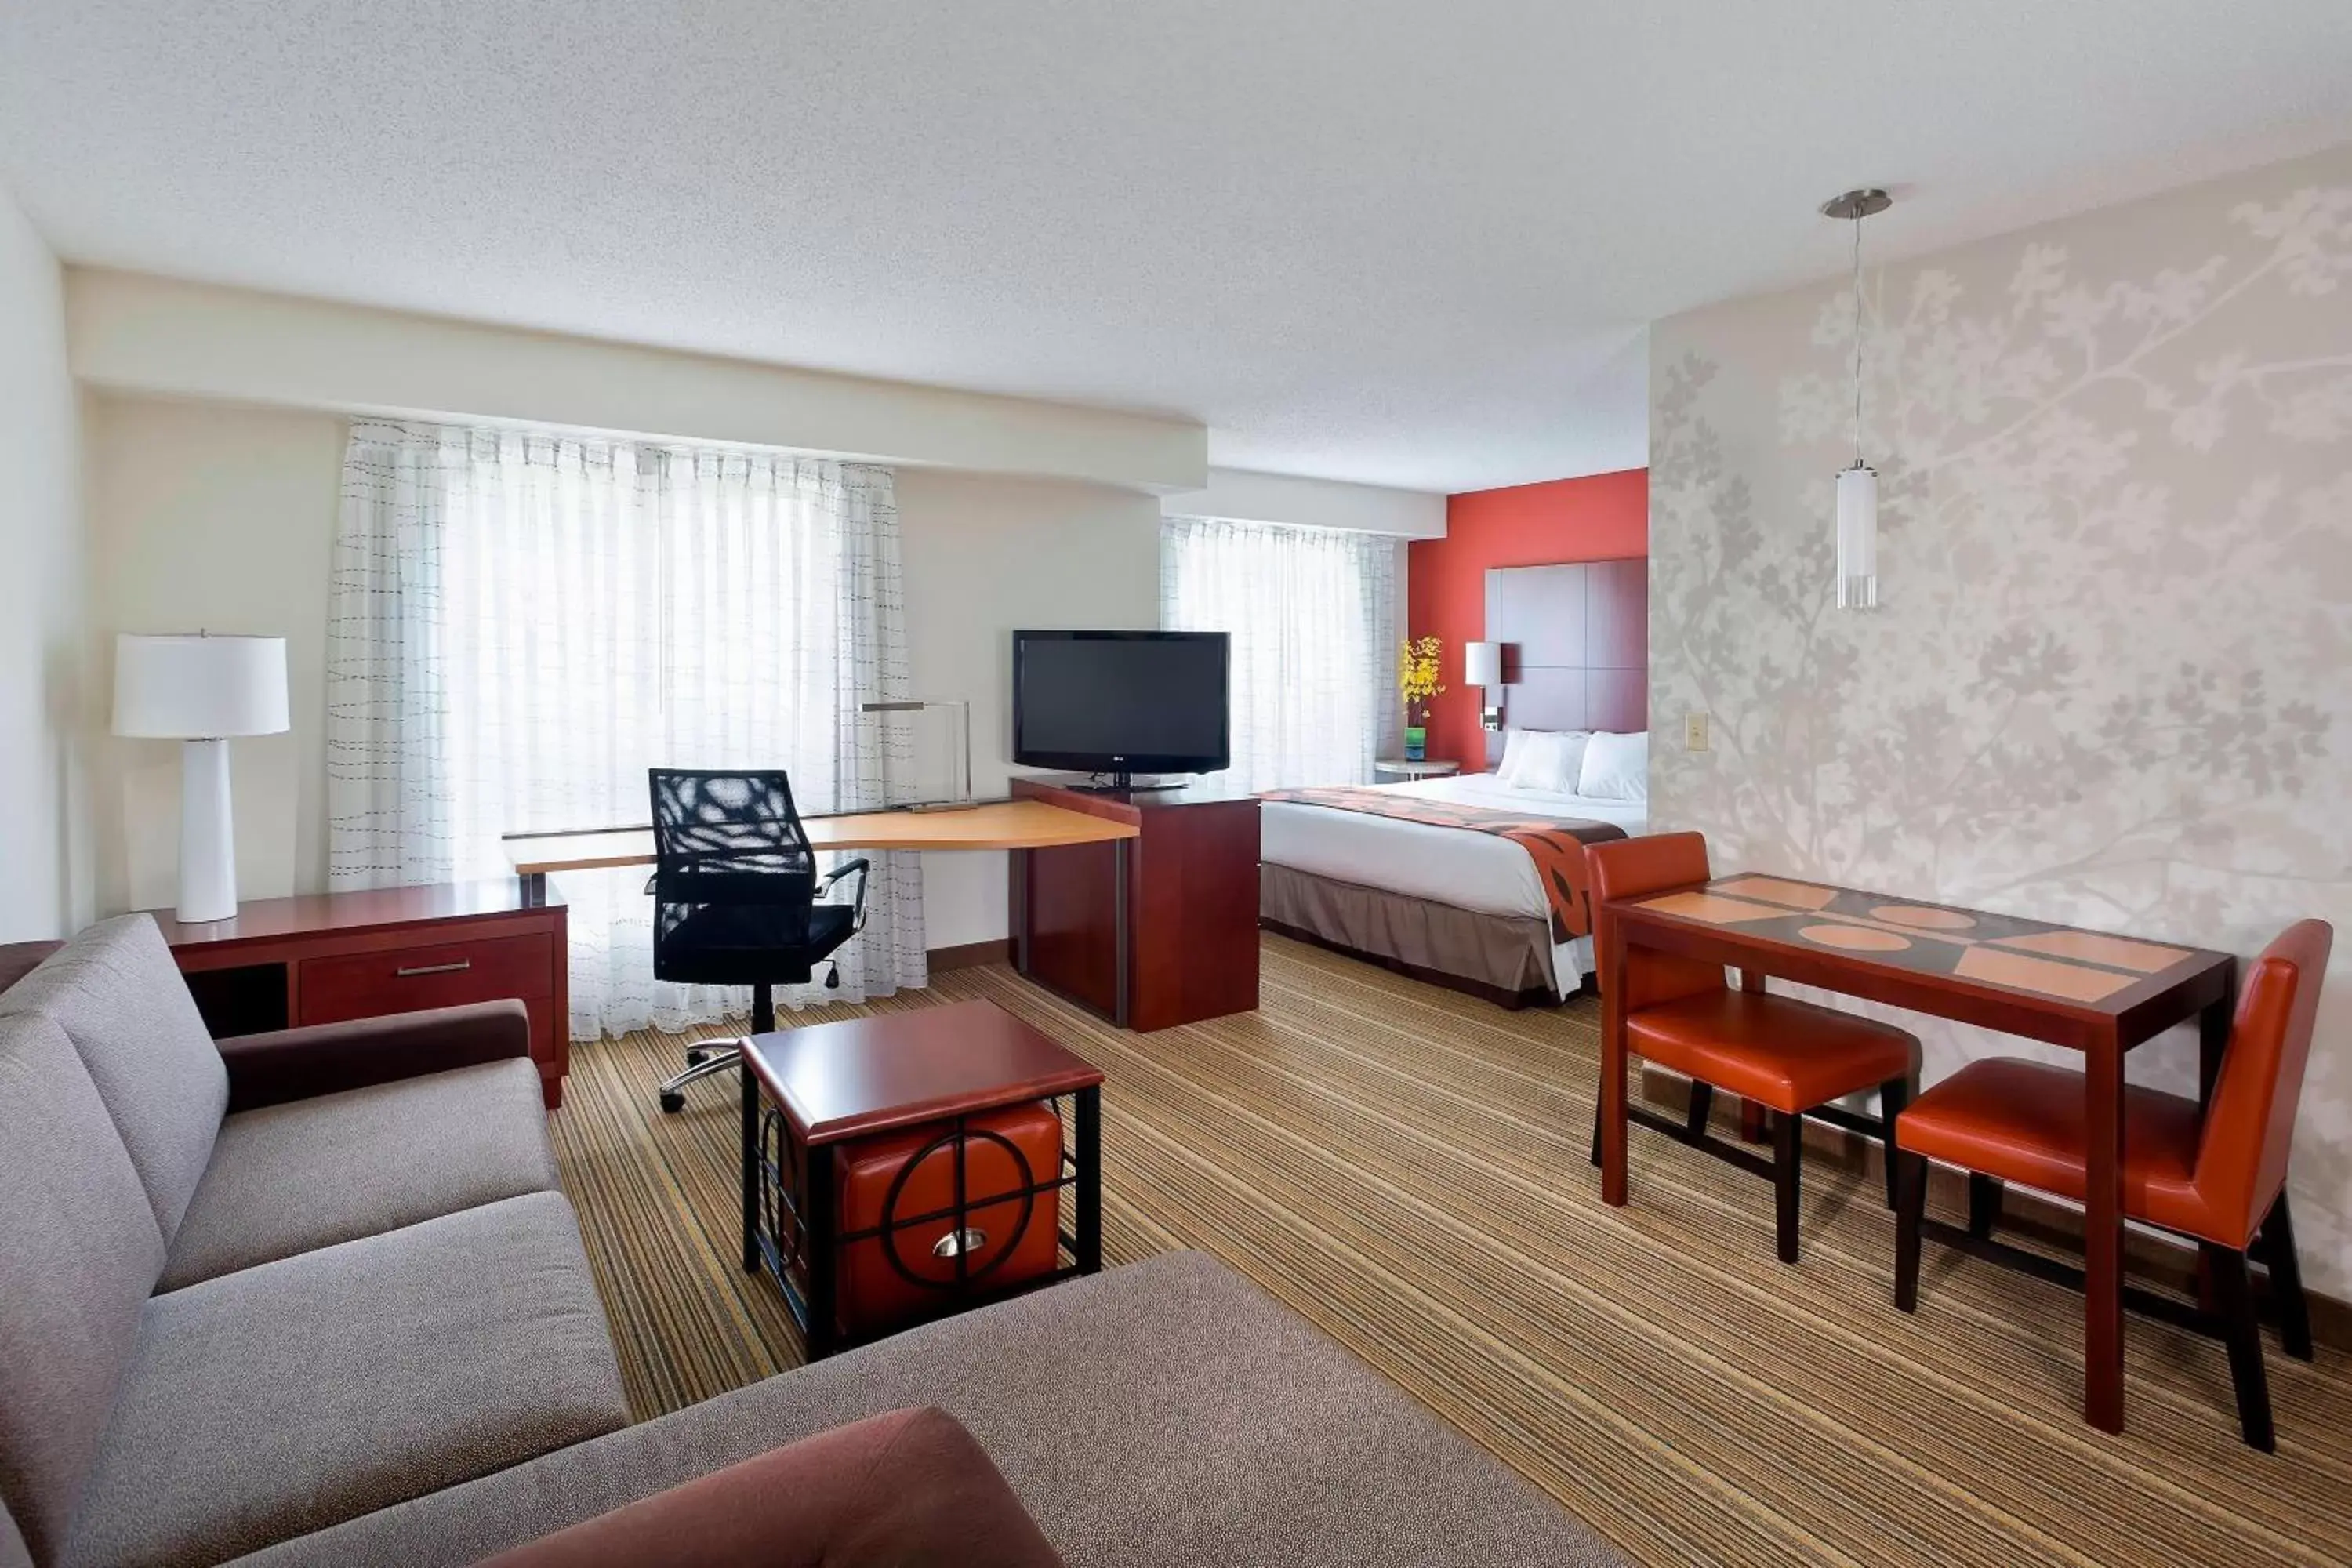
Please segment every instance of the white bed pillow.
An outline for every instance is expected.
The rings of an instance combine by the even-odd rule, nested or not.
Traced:
[[[1552,732],[1515,729],[1507,731],[1505,754],[1498,768],[1497,780],[1506,787],[1537,793],[1564,795],[1576,793],[1590,732],[1580,731]]]
[[[1584,749],[1574,794],[1594,799],[1645,803],[1647,799],[1647,774],[1648,733],[1594,732]]]

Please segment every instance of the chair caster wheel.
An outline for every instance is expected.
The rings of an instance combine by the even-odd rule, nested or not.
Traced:
[[[688,1048],[685,1053],[685,1059],[688,1066],[699,1065],[707,1058],[709,1052],[703,1047],[698,1046]]]
[[[685,1098],[682,1091],[673,1090],[665,1090],[659,1096],[660,1107],[664,1112],[674,1114],[683,1110],[685,1104]]]

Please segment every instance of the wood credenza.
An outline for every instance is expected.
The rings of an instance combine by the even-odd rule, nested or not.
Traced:
[[[1118,1016],[1118,902],[1121,879],[1117,857],[1129,857],[1124,880],[1129,941],[1125,1019],[1131,1028],[1149,1031],[1257,1008],[1259,981],[1258,891],[1259,804],[1255,795],[1196,788],[1125,791],[1079,790],[1059,778],[1015,778],[1012,795],[1137,826],[1139,835],[1130,840],[1020,851],[1010,881],[1012,931],[1023,973],[1108,1016]]]
[[[248,900],[230,921],[183,925],[167,910],[152,911],[215,1037],[493,1000],[520,999],[530,1013],[530,1047],[549,1108],[560,1106],[569,1055],[566,910],[559,900],[529,905],[513,879]]]

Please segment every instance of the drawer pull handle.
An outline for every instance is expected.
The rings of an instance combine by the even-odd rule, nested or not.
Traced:
[[[443,963],[396,968],[395,976],[404,978],[469,971],[471,966],[469,959]]]

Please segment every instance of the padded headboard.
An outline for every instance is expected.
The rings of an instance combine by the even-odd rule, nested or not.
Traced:
[[[1505,644],[1503,704],[1505,725],[1528,729],[1635,731],[1647,730],[1647,558],[1489,569],[1485,574],[1485,640]],[[1499,761],[1505,739],[1500,731],[1486,731],[1487,762]]]

